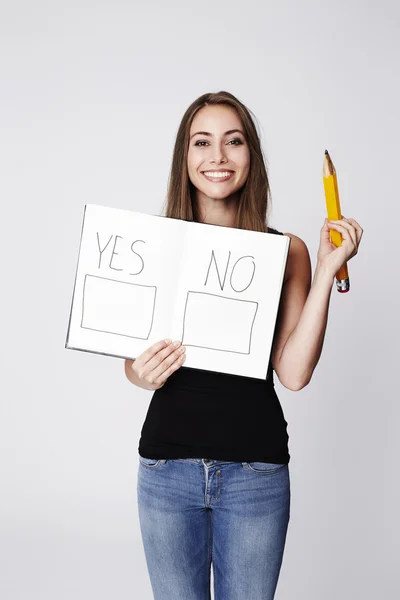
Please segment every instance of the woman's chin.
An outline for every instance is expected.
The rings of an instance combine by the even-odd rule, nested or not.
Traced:
[[[206,197],[213,200],[225,200],[231,197],[236,191],[228,188],[224,189],[223,190],[221,185],[221,189],[215,189],[216,186],[211,186],[210,188],[204,189],[201,190],[202,194]]]

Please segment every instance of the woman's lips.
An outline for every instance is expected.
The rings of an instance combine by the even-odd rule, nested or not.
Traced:
[[[231,172],[228,176],[224,177],[213,177],[207,176],[203,171],[203,176],[209,181],[213,182],[214,183],[218,183],[228,181],[234,174],[234,172]]]

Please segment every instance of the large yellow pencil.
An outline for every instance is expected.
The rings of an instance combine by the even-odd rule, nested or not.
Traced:
[[[323,169],[323,180],[325,195],[328,220],[338,220],[342,219],[339,197],[336,171],[331,159],[327,150],[325,150]],[[342,293],[350,291],[350,283],[347,266],[346,262],[336,274],[336,283],[337,291]],[[330,230],[331,241],[337,248],[342,244],[342,236],[337,230]]]

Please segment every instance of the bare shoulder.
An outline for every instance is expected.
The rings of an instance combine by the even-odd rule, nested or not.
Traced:
[[[285,275],[285,281],[290,278],[296,273],[299,275],[303,275],[307,280],[310,272],[311,264],[310,257],[307,245],[302,238],[292,233],[286,232],[283,234],[291,238],[288,259]]]

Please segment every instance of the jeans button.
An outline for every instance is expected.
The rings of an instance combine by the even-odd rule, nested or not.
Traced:
[[[205,462],[210,462],[210,459],[205,458],[204,461]]]

